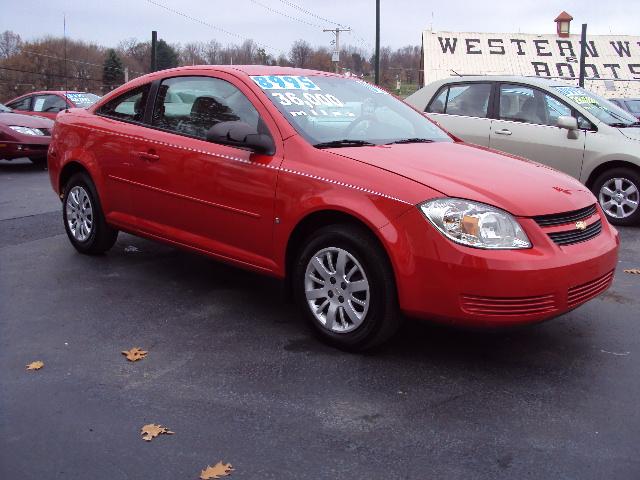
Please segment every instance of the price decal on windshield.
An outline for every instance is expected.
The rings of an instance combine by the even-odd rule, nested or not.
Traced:
[[[270,75],[272,76],[252,76],[250,77],[262,90],[322,90],[311,80],[305,76]]]

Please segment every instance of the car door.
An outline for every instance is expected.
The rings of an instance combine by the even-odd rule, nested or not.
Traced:
[[[276,141],[277,128],[254,93],[232,76],[221,73],[216,76],[183,76],[167,78],[156,84],[157,91],[154,108],[149,122],[152,129],[146,139],[136,141],[133,156],[132,179],[135,183],[134,200],[140,227],[145,232],[221,256],[268,269],[273,269],[272,237],[275,187],[283,148],[277,143],[276,155],[265,155],[238,148],[207,142],[206,137],[207,130],[220,121],[241,121],[271,134]]]
[[[557,119],[561,116],[572,116],[572,109],[556,97],[536,88],[525,85],[503,83],[498,85],[498,118],[491,122],[490,148],[527,158],[550,166],[579,179],[583,161],[586,131],[581,130],[570,132],[557,126]]]
[[[43,94],[39,95],[34,95],[31,108],[32,114],[49,118],[54,120],[58,113],[69,106],[63,97],[55,94]]]
[[[430,117],[456,136],[467,142],[489,147],[491,120],[489,116],[489,109],[491,93],[491,83],[460,83],[444,85],[429,104],[426,110]]]
[[[133,154],[136,138],[144,136],[149,132],[144,123],[144,115],[151,84],[147,83],[124,92],[100,107],[97,112],[97,116],[92,125],[90,141],[92,146],[90,150],[101,173],[104,192],[100,192],[104,211],[109,221],[122,227],[137,228],[137,214],[133,200],[134,192],[137,187],[132,181],[132,172],[135,158]]]

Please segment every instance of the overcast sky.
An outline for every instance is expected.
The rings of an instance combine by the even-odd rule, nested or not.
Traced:
[[[63,31],[63,11],[67,19],[67,33],[70,37],[113,47],[122,39],[134,37],[146,40],[154,28],[168,43],[182,43],[215,39],[223,44],[239,43],[246,37],[268,47],[268,52],[275,55],[288,51],[292,41],[302,38],[314,45],[329,45],[332,35],[322,32],[322,28],[336,28],[335,22],[352,28],[354,32],[342,34],[340,41],[373,50],[375,27],[375,0],[183,0],[179,1],[163,0],[3,0],[3,13],[0,19],[0,31],[13,30],[27,40],[47,35],[61,35]],[[640,34],[640,0],[489,0],[481,1],[459,0],[434,1],[416,0],[381,0],[381,43],[395,48],[409,44],[420,45],[421,31],[433,26],[433,30],[487,32],[555,33],[554,18],[564,9],[573,16],[572,33],[579,33],[581,23],[588,23],[591,34]],[[207,26],[169,11],[153,3],[161,4],[211,25]],[[294,18],[289,18],[269,10],[265,6]],[[232,35],[211,27],[216,26]],[[312,16],[295,7],[307,10]]]

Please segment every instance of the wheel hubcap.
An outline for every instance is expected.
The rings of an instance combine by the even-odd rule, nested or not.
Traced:
[[[637,186],[632,182],[625,178],[613,178],[605,182],[601,188],[599,194],[599,201],[601,206],[607,215],[616,218],[626,218],[635,213],[638,208],[640,200],[640,194]]]
[[[65,208],[66,208],[67,225],[74,239],[78,241],[86,241],[89,237],[91,233],[93,225],[93,214],[91,201],[87,192],[82,186],[74,186],[68,194]]]
[[[355,257],[345,250],[337,247],[330,247],[319,251],[311,257],[305,272],[305,293],[308,305],[317,321],[326,329],[338,333],[348,333],[359,327],[365,319],[370,303],[370,292],[368,280],[365,271]]]

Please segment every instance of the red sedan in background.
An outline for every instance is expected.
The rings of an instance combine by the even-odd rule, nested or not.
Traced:
[[[287,280],[304,316],[323,339],[343,349],[360,350],[382,343],[396,331],[403,313],[414,316],[476,326],[499,326],[539,322],[571,310],[606,290],[613,280],[619,243],[617,231],[609,225],[593,194],[577,180],[545,166],[458,141],[400,100],[369,83],[324,72],[264,66],[199,66],[167,70],[140,77],[110,93],[93,106],[59,114],[49,152],[50,181],[63,202],[62,215],[69,241],[80,253],[97,254],[110,250],[121,230],[199,252],[230,263]]]
[[[47,118],[31,116],[16,113],[0,103],[0,159],[9,160],[26,157],[36,164],[46,164],[48,147],[51,139],[51,133],[54,122]]]
[[[6,102],[6,106],[14,110],[24,114],[31,115],[44,116],[53,120],[59,112],[67,108],[85,108],[94,104],[100,97],[92,93],[68,91],[39,91],[23,95]]]

